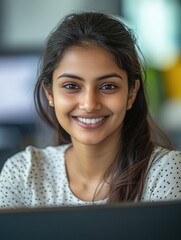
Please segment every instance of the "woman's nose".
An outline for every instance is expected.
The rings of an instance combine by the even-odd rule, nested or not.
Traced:
[[[86,111],[87,112],[93,112],[99,110],[100,110],[101,106],[100,100],[98,94],[97,92],[96,94],[96,90],[92,90],[90,89],[86,91],[80,96],[81,100],[80,98],[79,108]]]

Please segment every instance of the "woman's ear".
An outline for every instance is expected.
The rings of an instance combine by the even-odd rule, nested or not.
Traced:
[[[45,93],[45,94],[50,106],[53,107],[54,107],[54,100],[52,92],[50,89],[46,89],[48,88],[44,85],[43,84],[43,89]]]
[[[127,106],[127,110],[131,109],[134,102],[136,98],[138,90],[139,90],[140,86],[140,80],[135,80],[135,84],[133,88],[131,88],[128,96]]]

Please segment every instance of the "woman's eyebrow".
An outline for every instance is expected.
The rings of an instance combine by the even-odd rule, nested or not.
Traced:
[[[118,75],[120,74],[115,73],[112,73],[108,74],[98,77],[97,80],[102,80],[115,77],[119,78],[123,80],[122,76]]]
[[[108,73],[110,74],[106,74],[95,79],[98,81],[106,79],[115,77],[119,78],[123,80],[122,76],[116,73]],[[64,78],[70,78],[79,80],[83,81],[85,80],[81,77],[73,74],[65,73],[57,77],[57,79]]]
[[[83,78],[80,77],[73,74],[65,73],[57,77],[57,79],[64,78],[71,78],[81,80],[83,81]]]

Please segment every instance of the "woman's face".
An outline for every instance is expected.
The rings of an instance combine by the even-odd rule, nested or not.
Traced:
[[[132,104],[136,96],[136,91],[128,92],[128,81],[126,72],[119,68],[113,56],[109,52],[102,48],[97,46],[83,47],[77,47],[75,46],[68,49],[65,53],[58,66],[53,73],[53,83],[51,93],[45,90],[49,101],[52,101],[54,106],[55,112],[59,123],[71,137],[72,141],[76,141],[83,144],[90,145],[104,143],[104,141],[119,141],[124,118],[127,110]],[[137,91],[139,87],[139,81],[136,81],[135,88]]]

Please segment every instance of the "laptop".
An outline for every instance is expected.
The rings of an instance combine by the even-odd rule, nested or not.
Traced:
[[[95,239],[102,240],[112,240],[116,239],[131,240],[172,240],[181,239],[181,201],[173,201],[169,202],[145,203],[126,203],[100,206],[74,207],[60,207],[33,209],[1,210],[0,213],[0,239],[3,240],[42,240],[84,240],[91,240]]]

